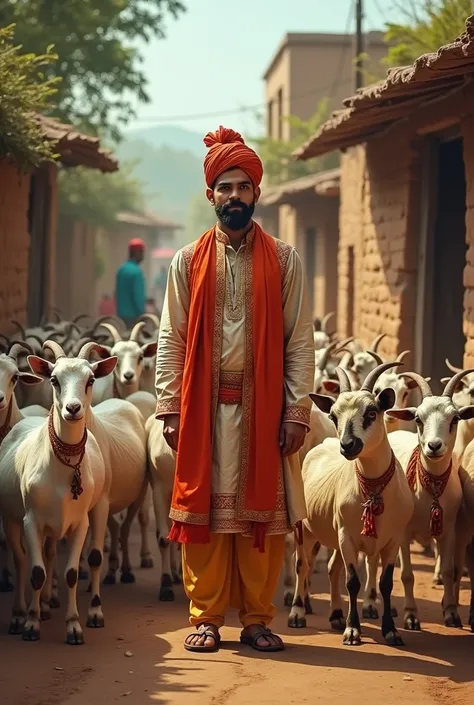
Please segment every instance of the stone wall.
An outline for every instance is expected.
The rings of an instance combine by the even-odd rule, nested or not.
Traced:
[[[25,324],[27,320],[28,274],[28,259],[30,240],[28,229],[28,212],[30,181],[30,176],[20,174],[14,166],[4,162],[0,162],[0,332],[9,335],[14,329],[9,322],[13,319]]]

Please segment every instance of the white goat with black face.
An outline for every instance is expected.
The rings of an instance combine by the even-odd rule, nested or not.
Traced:
[[[328,413],[336,426],[339,440],[330,438],[308,453],[303,464],[303,478],[308,518],[303,521],[303,545],[298,547],[296,569],[296,592],[288,624],[297,628],[306,626],[305,604],[310,598],[306,593],[309,556],[316,541],[335,550],[329,564],[331,595],[331,609],[330,622],[333,629],[344,631],[344,645],[357,645],[361,644],[361,631],[357,607],[357,599],[361,585],[358,575],[358,552],[371,556],[381,554],[383,566],[380,588],[384,601],[382,632],[387,644],[395,646],[404,644],[394,625],[391,607],[394,565],[404,532],[413,512],[413,498],[404,474],[389,445],[383,415],[394,404],[395,394],[392,389],[385,389],[376,397],[373,392],[376,381],[383,372],[399,364],[391,362],[378,367],[370,373],[359,391],[352,392],[348,377],[341,368],[337,368],[341,392],[336,402],[329,397],[314,394],[310,396],[323,412]],[[340,573],[344,564],[346,573],[346,585],[350,600],[350,608],[345,625],[339,586]]]
[[[55,364],[32,355],[27,359],[34,373],[50,381],[53,388],[53,405],[48,420],[27,418],[19,422],[6,437],[0,449],[0,505],[6,537],[13,552],[16,571],[16,586],[10,633],[22,633],[25,641],[37,640],[40,636],[40,619],[50,617],[50,603],[57,542],[65,536],[69,537],[70,547],[65,573],[68,592],[66,619],[66,637],[69,644],[83,644],[84,638],[78,615],[76,595],[80,553],[91,521],[91,548],[88,561],[92,571],[92,595],[87,624],[91,627],[102,627],[104,623],[100,597],[100,570],[108,510],[108,497],[110,482],[97,441],[86,428],[86,414],[91,402],[94,379],[109,375],[118,361],[113,357],[91,364],[83,358],[68,359],[56,343],[48,341],[44,344],[56,355]],[[23,531],[31,569],[32,600],[27,614],[25,599],[27,565],[22,540]]]
[[[410,553],[410,542],[414,539],[425,545],[430,539],[435,539],[438,548],[444,591],[442,604],[445,625],[451,627],[462,627],[457,608],[454,579],[455,526],[461,504],[462,492],[458,463],[453,454],[458,421],[474,418],[474,405],[457,409],[453,402],[453,394],[461,379],[474,371],[466,370],[455,375],[447,384],[441,396],[434,396],[427,381],[417,373],[405,373],[406,377],[417,382],[422,394],[422,400],[418,408],[392,409],[386,413],[404,421],[416,420],[418,434],[398,430],[389,436],[390,443],[406,474],[412,488],[415,505],[413,516],[407,528],[401,550],[402,579],[405,593],[405,628],[420,631],[421,626],[414,594],[414,578]]]
[[[128,341],[123,340],[118,330],[111,324],[101,322],[101,326],[107,329],[115,342],[109,352],[118,358],[118,363],[113,375],[103,381],[94,388],[93,405],[97,404],[107,399],[116,398],[126,399],[130,395],[138,391],[140,379],[143,370],[144,358],[156,356],[157,346],[156,341],[140,345],[138,341],[139,333],[146,324],[144,321],[140,321],[133,328]]]

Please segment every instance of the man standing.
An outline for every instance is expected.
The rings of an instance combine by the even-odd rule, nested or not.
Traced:
[[[276,613],[272,603],[283,562],[285,535],[306,515],[298,453],[309,425],[311,402],[308,396],[314,380],[314,348],[311,315],[308,304],[301,261],[293,248],[265,233],[252,219],[263,173],[262,161],[235,131],[221,127],[203,139],[209,150],[204,162],[207,196],[217,215],[217,225],[175,255],[171,265],[161,322],[156,381],[158,419],[163,419],[163,434],[169,446],[177,452],[176,474],[170,515],[173,523],[169,538],[182,543],[184,587],[190,602],[190,621],[197,629],[185,639],[185,648],[191,651],[215,651],[220,645],[219,631],[229,607],[238,607],[242,628],[241,641],[262,652],[283,650],[283,641],[267,627]]]
[[[129,257],[127,261],[121,265],[116,274],[116,301],[117,315],[124,321],[128,328],[131,328],[139,317],[145,312],[146,301],[145,294],[145,276],[139,264],[143,261],[145,244],[142,239],[136,238],[129,241]]]

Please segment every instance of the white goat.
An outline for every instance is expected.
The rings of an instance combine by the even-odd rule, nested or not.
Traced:
[[[434,396],[427,381],[417,373],[404,373],[408,378],[417,382],[422,394],[422,400],[418,408],[392,409],[386,412],[401,420],[415,420],[418,428],[417,434],[399,430],[389,436],[390,443],[405,471],[415,499],[415,510],[406,531],[401,550],[402,580],[405,593],[405,628],[412,630],[420,630],[421,626],[414,594],[414,576],[411,562],[410,543],[413,538],[423,544],[434,538],[437,544],[444,590],[442,605],[445,625],[449,627],[462,627],[455,595],[454,573],[455,527],[461,504],[462,492],[458,461],[452,456],[459,419],[474,418],[474,406],[466,406],[458,410],[453,403],[453,394],[460,380],[474,370],[460,371],[449,381],[441,396]]]
[[[68,592],[66,619],[66,642],[73,645],[85,643],[78,615],[76,594],[80,553],[87,533],[90,518],[92,529],[92,547],[88,557],[92,575],[92,599],[89,607],[87,626],[101,628],[104,624],[100,596],[100,570],[108,510],[109,480],[98,444],[92,433],[86,429],[86,413],[90,405],[94,380],[109,374],[117,363],[115,356],[92,364],[81,358],[71,359],[61,356],[53,363],[35,356],[29,356],[28,361],[33,372],[49,380],[53,388],[53,405],[48,420],[27,418],[19,422],[6,437],[0,449],[0,509],[3,516],[5,534],[13,552],[16,571],[16,586],[10,633],[22,633],[25,641],[37,640],[40,636],[40,617],[48,618],[57,541],[68,535],[70,547],[65,573]],[[23,530],[31,566],[32,600],[27,614],[25,600],[26,558],[22,543]],[[56,344],[48,340],[44,345],[54,352]]]
[[[370,353],[372,352],[377,353],[380,343],[386,335],[384,334],[379,334],[375,339],[367,350],[354,352],[353,357],[353,365],[352,370],[355,374],[359,382],[359,388],[362,384],[362,381],[365,380],[369,373],[377,367],[377,362]]]
[[[322,320],[320,330],[315,329],[313,334],[315,351],[321,350],[329,345],[331,341],[327,331],[327,325],[330,319],[335,316],[335,312],[331,312],[326,314]]]
[[[290,627],[306,627],[305,602],[309,601],[307,591],[308,557],[316,541],[335,550],[329,564],[331,599],[330,623],[334,630],[344,630],[342,603],[339,587],[340,572],[344,563],[350,604],[343,640],[345,645],[359,645],[361,641],[361,630],[357,607],[357,599],[361,585],[357,570],[359,551],[373,557],[381,553],[383,565],[380,589],[384,602],[382,633],[387,645],[400,646],[403,642],[394,624],[391,607],[394,565],[404,532],[413,512],[414,500],[404,474],[390,447],[383,418],[384,412],[393,406],[395,395],[393,389],[384,389],[377,397],[372,393],[376,382],[381,373],[401,363],[388,362],[370,372],[359,392],[352,392],[349,379],[341,368],[337,369],[341,391],[337,401],[323,395],[310,395],[323,412],[328,413],[338,429],[339,442],[331,437],[309,452],[303,464],[303,476],[308,518],[303,521],[303,544],[297,548],[296,576],[296,592],[288,623]]]

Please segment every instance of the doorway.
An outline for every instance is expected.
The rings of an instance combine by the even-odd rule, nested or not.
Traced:
[[[466,185],[462,138],[457,133],[440,136],[428,143],[424,165],[422,207],[422,227],[419,256],[416,334],[417,338],[417,364],[422,374],[431,376],[434,394],[443,390],[439,379],[450,375],[445,363],[446,357],[456,366],[462,367],[465,344],[465,337],[463,332],[464,288],[463,278],[466,261]]]
[[[51,192],[48,165],[36,169],[31,177],[29,201],[28,228],[30,239],[28,279],[28,322],[30,326],[38,326],[45,312],[47,284],[47,266],[49,255],[48,237],[51,202]]]

